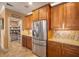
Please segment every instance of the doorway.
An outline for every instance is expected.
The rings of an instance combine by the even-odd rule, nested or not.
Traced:
[[[21,35],[22,31],[22,20],[19,18],[13,17],[9,17],[8,20],[8,39],[9,37],[8,42],[8,46],[11,47],[12,46],[12,42],[14,42],[22,44],[22,33]]]

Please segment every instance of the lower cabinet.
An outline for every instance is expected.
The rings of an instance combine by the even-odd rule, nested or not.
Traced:
[[[76,57],[79,56],[79,46],[75,46],[66,44],[63,44],[62,47],[62,56],[72,57]]]
[[[32,38],[31,37],[27,37],[27,42],[26,40],[27,46],[26,44],[27,48],[32,49]]]
[[[67,57],[75,57],[79,56],[79,46],[76,46],[62,43],[50,41],[48,43],[48,57],[60,57],[58,56]]]
[[[49,43],[48,41],[48,57],[52,57],[61,56],[61,44],[59,43],[54,42],[50,41]]]
[[[22,46],[27,48],[32,49],[32,37],[27,36],[23,35],[22,38]]]
[[[25,47],[26,47],[26,36],[23,35],[22,38],[22,46]]]

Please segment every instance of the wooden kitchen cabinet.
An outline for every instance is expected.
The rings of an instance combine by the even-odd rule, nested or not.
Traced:
[[[25,16],[25,19],[23,21],[23,25],[24,29],[27,29],[25,30],[33,28],[32,27],[32,15]]]
[[[57,29],[58,28],[62,29],[64,26],[64,29],[67,29],[76,30],[74,29],[78,30],[79,28],[79,3],[77,2],[73,3],[73,2],[69,3],[63,3],[59,5],[55,6],[51,8],[51,25],[52,29]]]
[[[48,43],[48,57],[56,57],[61,56],[61,44],[59,43],[54,42],[50,41]]]
[[[62,47],[62,56],[69,57],[79,57],[79,46],[76,46],[67,44],[63,44]]]
[[[30,20],[29,16],[26,16],[25,18],[26,26],[25,24],[26,29],[29,29],[29,21],[30,23],[29,19]]]
[[[33,14],[29,15],[29,29],[32,29],[32,15]]]
[[[60,57],[58,56],[65,57],[79,57],[79,46],[67,44],[66,43],[62,43],[53,41],[48,41],[48,57]]]
[[[47,20],[48,24],[48,28],[50,31],[51,27],[51,8],[49,4],[44,6],[40,8],[39,9],[39,20]]]
[[[33,16],[32,14],[33,20],[33,21],[36,20],[47,20],[48,24],[48,28],[50,31],[51,27],[51,8],[49,4],[46,5],[41,7],[33,11]]]
[[[62,28],[64,21],[64,4],[60,4],[60,5],[55,6],[51,8],[51,28],[54,29]]]
[[[27,42],[26,40],[27,44],[27,48],[31,49],[32,51],[32,38],[28,36],[27,37]]]
[[[48,9],[47,11],[47,6],[43,6],[45,7],[41,7],[39,10],[39,20],[44,20],[42,19],[46,20],[47,18],[47,13]]]
[[[33,13],[32,16],[32,21],[40,19],[38,17],[38,9],[31,12]]]
[[[25,47],[26,47],[26,43],[27,45],[26,41],[27,42],[26,40],[26,36],[22,35],[22,46]]]
[[[32,49],[32,38],[28,36],[23,35],[22,38],[22,46],[27,48]]]
[[[66,24],[66,28],[74,30],[77,29],[78,31],[79,27],[79,3],[74,2],[76,3],[71,2],[73,3],[65,3],[64,5],[65,9],[64,7],[65,12],[65,16]]]

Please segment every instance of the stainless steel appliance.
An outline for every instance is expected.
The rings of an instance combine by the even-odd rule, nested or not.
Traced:
[[[38,20],[40,21],[35,21],[33,22],[32,31],[32,39],[33,37],[32,42],[32,49],[33,53],[34,53],[38,56],[45,57],[46,56],[46,52],[47,40],[47,36],[48,38],[47,33],[47,21],[45,20]]]

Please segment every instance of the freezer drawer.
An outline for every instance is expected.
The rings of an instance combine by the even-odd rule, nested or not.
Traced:
[[[46,46],[40,46],[39,44],[39,56],[44,57],[46,57]]]
[[[45,57],[46,55],[46,46],[39,45],[35,44],[34,43],[32,47],[34,48],[32,49],[33,53],[34,53],[38,56]]]
[[[32,52],[38,56],[39,56],[39,51],[40,53],[39,48],[39,46],[35,44],[33,44],[32,48],[33,46]]]

